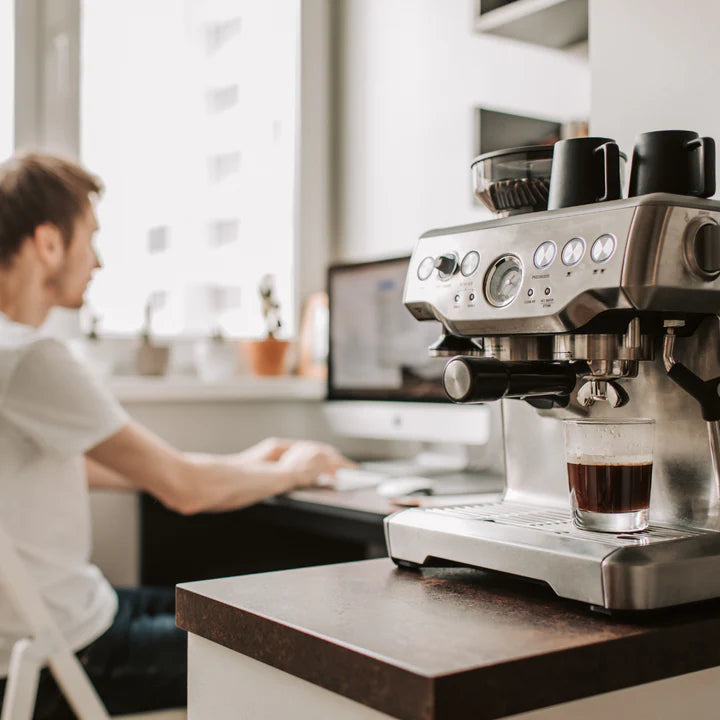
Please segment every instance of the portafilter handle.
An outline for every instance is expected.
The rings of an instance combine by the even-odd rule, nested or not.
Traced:
[[[513,361],[505,362],[492,358],[455,357],[448,362],[443,373],[443,386],[449,398],[458,403],[479,403],[499,400],[504,397],[528,399],[557,397],[568,398],[577,383],[577,376],[573,365],[564,363]]]

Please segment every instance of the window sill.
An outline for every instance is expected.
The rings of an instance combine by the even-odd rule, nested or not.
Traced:
[[[170,376],[166,377],[114,376],[108,382],[110,390],[121,403],[172,402],[224,402],[253,400],[274,401],[320,401],[325,398],[326,385],[324,380],[290,376],[268,377],[242,376],[218,382],[207,382],[195,377]]]

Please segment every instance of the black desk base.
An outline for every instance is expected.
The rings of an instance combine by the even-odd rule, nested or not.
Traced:
[[[318,506],[281,497],[242,510],[220,513],[205,513],[193,516],[184,516],[169,510],[152,497],[142,494],[140,504],[141,549],[140,568],[140,583],[151,586],[173,586],[179,582],[352,561],[375,556],[383,545],[382,515]]]

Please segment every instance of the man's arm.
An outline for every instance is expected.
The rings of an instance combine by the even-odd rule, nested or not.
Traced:
[[[290,440],[274,438],[268,438],[231,457],[234,461],[243,462],[249,465],[256,461],[277,461],[294,443]],[[93,488],[98,488],[124,490],[135,490],[136,486],[122,475],[86,456],[85,460],[88,485]],[[212,455],[197,453],[185,453],[186,459],[208,464],[213,458]]]
[[[135,422],[130,422],[119,431],[87,452],[87,457],[127,480],[128,486],[151,493],[168,507],[183,514],[191,514],[204,511],[220,511],[233,509],[252,504],[270,496],[288,491],[294,488],[312,485],[321,473],[334,473],[338,468],[352,465],[332,447],[323,444],[299,441],[283,449],[277,460],[257,460],[242,453],[235,455],[203,455],[185,454],[175,449]]]
[[[89,486],[95,488],[100,488],[126,490],[132,490],[136,488],[123,476],[107,467],[86,457],[85,459],[86,467],[86,472]]]

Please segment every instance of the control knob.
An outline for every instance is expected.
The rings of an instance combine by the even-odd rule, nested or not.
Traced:
[[[447,278],[454,274],[457,270],[458,264],[458,257],[453,253],[449,253],[447,254],[438,256],[435,260],[435,266],[441,278]]]
[[[706,281],[714,280],[720,276],[720,226],[712,219],[706,217],[697,220],[690,224],[686,233],[685,250],[686,261],[694,274]]]

